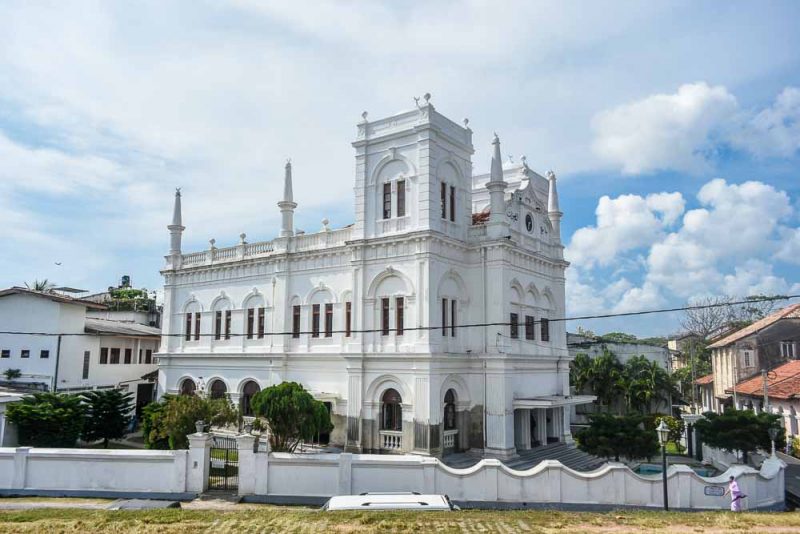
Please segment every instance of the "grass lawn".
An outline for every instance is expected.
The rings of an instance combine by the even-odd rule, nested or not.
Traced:
[[[353,533],[380,532],[412,532],[420,534],[431,532],[555,532],[606,533],[651,531],[668,532],[800,532],[800,513],[746,513],[734,514],[727,512],[692,513],[643,511],[623,511],[603,513],[543,511],[467,511],[447,513],[437,512],[317,512],[313,509],[263,506],[230,511],[204,510],[106,511],[67,509],[44,509],[0,512],[0,533],[15,532],[33,533],[48,532],[112,532],[116,534],[139,533],[186,533],[207,532],[220,533],[291,532],[317,533],[322,532]]]

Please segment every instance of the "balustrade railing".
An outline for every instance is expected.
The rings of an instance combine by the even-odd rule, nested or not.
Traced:
[[[393,451],[400,451],[402,448],[402,431],[382,431],[379,432],[380,437],[381,449]]]
[[[443,445],[445,449],[450,449],[455,448],[456,438],[458,434],[457,428],[452,430],[445,430],[443,438]]]

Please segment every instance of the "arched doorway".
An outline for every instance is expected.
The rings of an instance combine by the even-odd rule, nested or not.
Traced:
[[[217,399],[224,398],[227,392],[227,387],[223,381],[219,379],[212,381],[210,389],[210,399]]]
[[[402,399],[399,393],[394,389],[390,388],[385,391],[381,397],[380,443],[381,449],[393,451],[398,451],[402,449]]]
[[[241,403],[241,407],[242,415],[248,417],[253,417],[254,413],[251,405],[252,397],[261,391],[260,387],[254,380],[248,380],[243,387],[240,401]]]
[[[456,450],[458,441],[458,433],[456,417],[456,392],[452,389],[448,389],[444,398],[443,421],[443,447],[446,452],[452,452]]]
[[[189,378],[185,378],[182,382],[179,389],[180,391],[180,395],[194,395],[196,390],[196,384],[193,379]]]

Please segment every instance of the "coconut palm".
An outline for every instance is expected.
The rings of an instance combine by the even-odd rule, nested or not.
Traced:
[[[41,280],[36,279],[30,284],[27,282],[25,282],[25,286],[30,290],[35,291],[46,293],[51,293],[56,286],[46,278]]]

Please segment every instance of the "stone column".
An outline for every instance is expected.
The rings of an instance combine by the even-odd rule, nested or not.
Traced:
[[[362,436],[361,419],[362,397],[362,369],[356,369],[348,370],[348,390],[347,403],[346,430],[345,451],[359,453],[362,451]]]
[[[520,413],[520,423],[519,428],[520,436],[519,441],[521,445],[517,445],[518,453],[521,448],[521,450],[529,450],[531,447],[531,438],[530,415],[530,409],[522,409],[514,411]]]
[[[486,409],[487,433],[486,448],[485,455],[490,456],[504,458],[515,455],[514,438],[514,419],[513,410],[509,405],[511,400],[506,398],[505,375],[492,373],[487,375],[487,389],[486,393],[487,403]]]
[[[243,434],[236,437],[238,457],[238,495],[251,495],[255,493],[256,479],[256,471],[254,446],[256,438],[248,434]]]
[[[537,408],[537,427],[536,425],[537,436],[536,438],[542,446],[547,444],[547,408]]]
[[[571,410],[569,406],[562,406],[562,416],[561,421],[562,427],[561,438],[564,443],[570,444],[574,442],[571,432],[570,420],[571,416]]]
[[[204,492],[208,489],[208,484],[210,465],[210,453],[212,438],[210,434],[204,433],[195,433],[187,436],[189,443],[189,451],[187,471],[187,492],[200,494]]]

